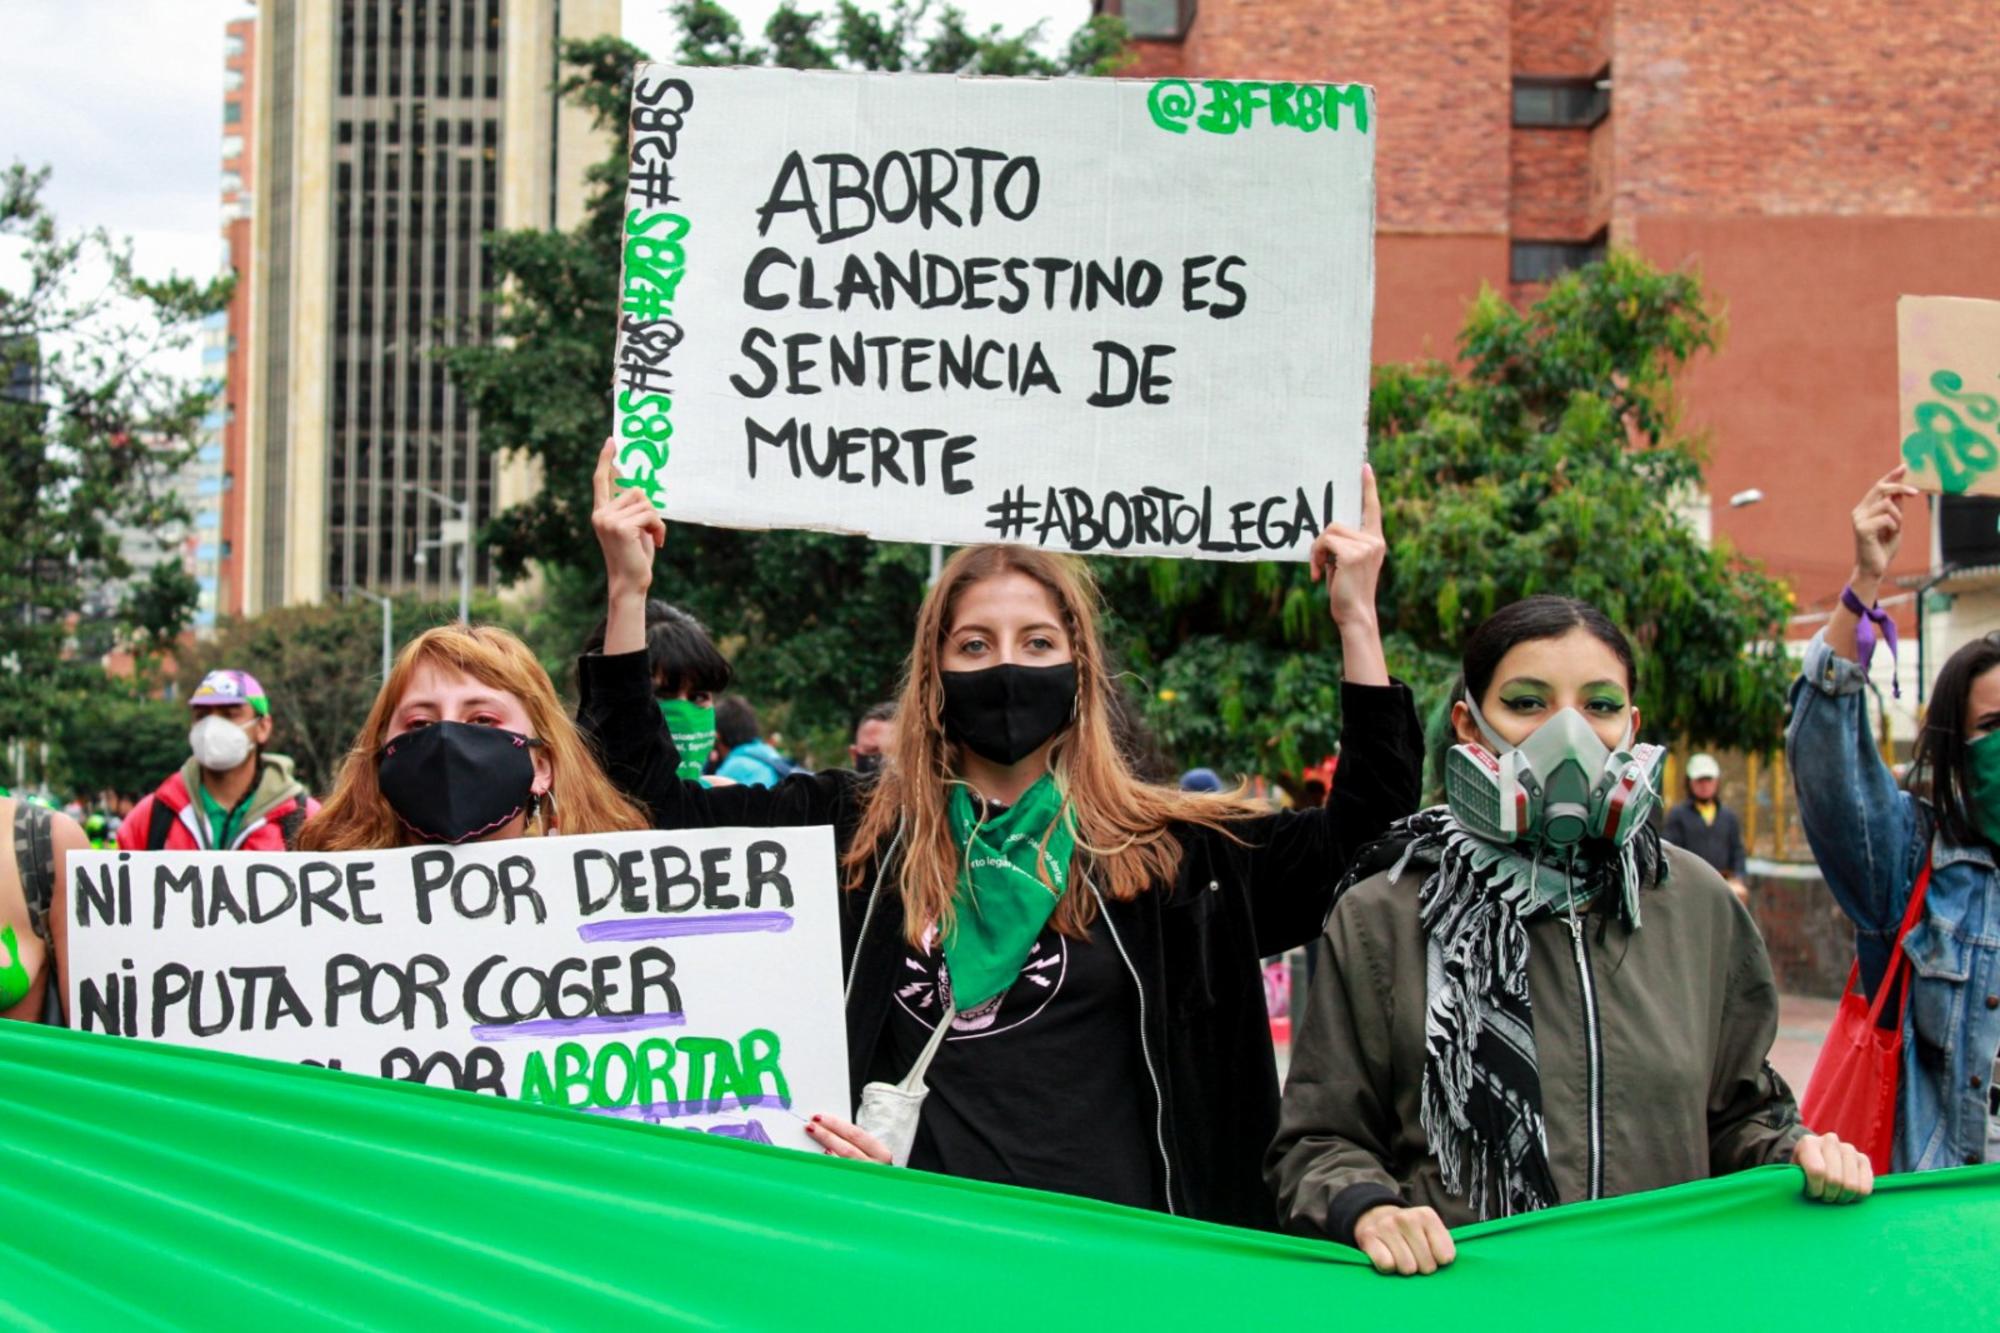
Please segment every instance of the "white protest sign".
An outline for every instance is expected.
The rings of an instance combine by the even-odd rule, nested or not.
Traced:
[[[1234,559],[1303,558],[1327,521],[1357,522],[1366,426],[1373,293],[1374,99],[1366,86],[1243,82],[995,79],[641,65],[634,86],[614,418],[622,484],[643,490],[668,517],[731,527],[823,529],[912,542],[1012,541],[1071,551]]]
[[[1948,494],[2000,495],[2000,301],[1965,298],[1903,296],[1898,303],[1899,347],[1899,414],[1902,458],[1909,468],[1908,482],[1923,489]]]
[[[71,855],[69,1015],[79,1028],[450,1086],[804,1148],[806,1117],[849,1109],[835,861],[830,828],[623,833],[352,853],[83,852]]]

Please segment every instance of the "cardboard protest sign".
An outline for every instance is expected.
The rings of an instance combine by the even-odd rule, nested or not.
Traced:
[[[1910,485],[1947,494],[1970,493],[2000,495],[2000,301],[1944,297],[1902,297],[1898,303],[1899,349],[1899,432]]]
[[[449,1086],[796,1147],[813,1146],[801,1127],[813,1112],[849,1109],[833,843],[830,828],[625,833],[354,853],[80,853],[71,855],[69,1013],[78,1028]]]
[[[1373,291],[1374,99],[1366,86],[1248,82],[995,79],[641,65],[634,87],[613,426],[623,485],[643,490],[668,517],[732,527],[821,529],[915,542],[1015,541],[1060,550],[1233,559],[1303,558],[1327,521],[1357,522],[1366,421]]]

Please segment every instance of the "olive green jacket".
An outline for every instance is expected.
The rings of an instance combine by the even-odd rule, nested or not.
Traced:
[[[1543,917],[1529,923],[1529,984],[1549,1159],[1562,1202],[1632,1193],[1787,1160],[1803,1131],[1791,1092],[1765,1059],[1778,1029],[1778,995],[1763,944],[1751,919],[1713,869],[1680,848],[1665,846],[1666,875],[1641,891],[1641,927],[1630,932],[1609,915]],[[1348,1243],[1360,1213],[1385,1201],[1432,1206],[1451,1227],[1479,1219],[1475,1203],[1447,1192],[1420,1120],[1426,1002],[1425,943],[1418,921],[1418,892],[1431,867],[1413,862],[1394,884],[1382,873],[1352,886],[1330,916],[1266,1167],[1286,1229],[1320,1233]],[[1587,1020],[1586,991],[1595,1004],[1596,1024]]]

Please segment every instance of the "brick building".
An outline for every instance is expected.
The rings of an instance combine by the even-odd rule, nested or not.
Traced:
[[[1806,633],[1837,597],[1851,562],[1847,512],[1864,488],[1898,459],[1895,299],[1903,293],[2000,297],[2000,58],[1986,7],[1949,0],[1806,0],[1779,6],[1679,0],[1097,0],[1141,35],[1136,75],[1368,82],[1376,88],[1379,118],[1376,360],[1449,353],[1467,301],[1483,283],[1527,299],[1545,278],[1614,244],[1634,247],[1658,265],[1698,269],[1728,326],[1721,353],[1698,361],[1685,383],[1689,426],[1711,433],[1711,531],[1792,581]],[[1928,626],[1929,670],[1964,637],[2000,626],[2000,603],[1975,576]],[[1896,572],[1917,574],[1938,557],[1929,520],[1919,514]],[[1733,509],[1729,497],[1754,489],[1763,500]]]

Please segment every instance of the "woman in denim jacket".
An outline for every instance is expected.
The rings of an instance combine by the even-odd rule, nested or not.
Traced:
[[[1865,707],[1866,664],[1878,626],[1886,630],[1887,617],[1874,607],[1877,591],[1901,540],[1903,504],[1917,493],[1900,466],[1877,482],[1853,511],[1856,564],[1840,609],[1807,649],[1801,679],[1793,685],[1787,743],[1802,821],[1817,861],[1840,906],[1854,923],[1862,983],[1872,995],[1879,984],[1927,853],[1934,867],[1922,914],[1904,944],[1912,968],[1892,1171],[1927,1170],[2000,1159],[1989,1145],[1995,1119],[1991,1097],[2000,1032],[2000,866],[1996,866],[1995,841],[2000,839],[2000,635],[1979,639],[1954,653],[1938,674],[1912,772],[1929,778],[1930,800],[1900,790],[1876,748]]]

